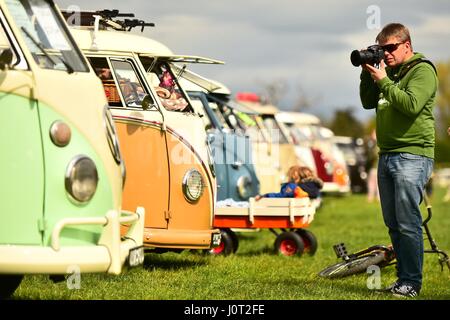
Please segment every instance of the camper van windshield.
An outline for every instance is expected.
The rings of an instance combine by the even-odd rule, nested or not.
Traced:
[[[4,28],[2,24],[0,22],[0,54],[2,54],[8,50],[12,53],[12,57],[10,61],[12,65],[16,64],[14,63],[17,59],[16,55],[9,41]],[[4,67],[5,61],[1,61],[0,67]]]
[[[271,138],[272,143],[279,143],[277,144],[284,143],[288,143],[288,141],[284,135],[274,117],[268,116],[269,117],[265,116],[263,118],[263,122]]]
[[[25,41],[36,62],[41,68],[59,70],[84,72],[88,72],[89,70],[77,48],[75,48],[67,32],[63,27],[63,23],[57,14],[55,8],[51,2],[47,0],[5,0],[8,8],[16,23],[20,28]]]

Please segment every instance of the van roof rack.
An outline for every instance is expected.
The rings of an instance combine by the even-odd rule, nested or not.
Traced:
[[[122,13],[115,9],[110,10],[105,8],[104,10],[92,11],[83,11],[65,10],[61,10],[62,13],[67,22],[71,26],[75,26],[94,27],[95,23],[96,16],[100,16],[100,21],[99,19],[101,29],[105,29],[109,27],[116,30],[125,31],[131,31],[132,28],[137,27],[141,27],[141,31],[142,33],[145,27],[153,27],[156,25],[153,23],[149,23],[142,20],[136,19],[128,19],[120,20],[114,18],[122,17],[133,18],[136,16],[132,13]]]
[[[126,31],[130,31],[132,28],[137,27],[141,27],[141,32],[143,32],[143,31],[146,26],[150,27],[154,27],[156,25],[153,23],[148,23],[142,20],[136,19],[125,19],[122,21],[116,21],[122,24],[125,29],[129,29]]]

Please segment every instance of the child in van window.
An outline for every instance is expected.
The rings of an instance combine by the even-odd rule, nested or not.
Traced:
[[[161,73],[159,86],[156,89],[157,94],[161,99],[163,106],[168,110],[178,110],[182,111],[186,108],[188,104],[186,100],[181,96],[181,94],[176,92],[175,87],[175,82],[170,72],[166,70]]]
[[[96,68],[96,72],[98,77],[102,80],[111,80],[112,78],[111,70],[108,68]]]
[[[163,71],[162,76],[161,74],[160,82],[159,86],[167,90],[172,94],[176,93],[175,92],[175,83],[169,71]]]
[[[289,182],[282,184],[280,192],[276,193],[268,193],[264,195],[257,195],[255,198],[257,201],[264,197],[273,198],[299,198],[308,197],[312,199],[320,198],[320,191],[323,186],[323,182],[320,178],[315,177],[313,172],[310,168],[303,166],[292,166],[288,172],[288,176]]]

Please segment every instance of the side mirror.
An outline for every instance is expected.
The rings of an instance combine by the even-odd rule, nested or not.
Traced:
[[[11,49],[10,48],[6,48],[8,49],[3,50],[0,55],[0,70],[5,70],[6,67],[10,68],[12,64],[13,58],[13,53]]]
[[[154,102],[151,96],[147,94],[142,101],[141,105],[142,105],[143,110],[146,111],[152,106],[153,106]]]

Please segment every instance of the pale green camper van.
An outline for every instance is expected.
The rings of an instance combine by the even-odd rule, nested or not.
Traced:
[[[0,0],[0,146],[1,150],[0,165],[0,299],[11,295],[19,285],[24,274],[68,274],[74,269],[82,273],[103,272],[119,274],[126,262],[131,265],[139,265],[144,261],[142,248],[144,211],[140,206],[133,212],[121,211],[123,178],[125,174],[115,129],[101,84],[72,38],[60,13],[51,0]],[[121,224],[132,225],[125,240],[121,236]]]

